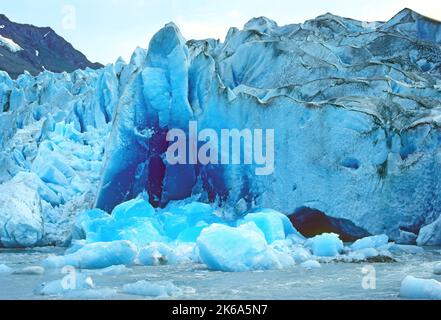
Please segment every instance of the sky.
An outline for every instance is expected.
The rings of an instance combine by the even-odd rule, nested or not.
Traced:
[[[49,26],[87,56],[92,62],[113,63],[120,55],[127,61],[136,47],[147,48],[150,38],[168,22],[172,21],[176,23],[186,39],[214,38],[223,40],[230,26],[241,28],[252,17],[265,16],[274,20],[280,25],[303,22],[328,12],[345,17],[349,17],[363,21],[387,21],[402,9],[407,7],[430,17],[441,21],[441,0],[232,0],[38,0],[0,0],[0,12],[8,16],[12,21],[40,26]]]

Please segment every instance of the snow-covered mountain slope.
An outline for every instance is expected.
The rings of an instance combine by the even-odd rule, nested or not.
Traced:
[[[56,74],[45,71],[35,78],[28,73],[21,76],[15,81],[10,80],[6,73],[0,73],[1,80],[0,89],[0,107],[3,111],[0,115],[0,183],[4,183],[2,191],[9,187],[9,192],[17,197],[21,194],[20,186],[37,191],[39,195],[38,207],[42,209],[30,208],[32,212],[41,212],[43,222],[36,243],[63,243],[70,235],[72,219],[81,211],[93,206],[100,177],[105,140],[108,134],[119,94],[119,84],[114,65],[97,71],[89,69],[68,74]],[[0,217],[22,216],[22,233],[28,232],[28,218],[9,204],[8,193],[4,192],[0,198]],[[10,233],[3,234],[0,230],[0,244],[23,244],[8,240]]]
[[[8,38],[4,37],[0,35],[0,46],[5,47],[11,52],[14,53],[16,53],[24,49],[19,46],[19,45],[12,40]]]
[[[100,68],[103,66],[98,63],[92,63],[80,52],[74,49],[71,44],[58,35],[50,28],[42,28],[26,24],[21,24],[10,21],[5,15],[0,14],[0,70],[7,71],[12,78],[16,78],[26,70],[35,76],[43,70],[48,70],[56,72],[60,72],[64,71],[71,72],[77,69],[83,69],[87,67],[96,68]]]
[[[256,18],[247,23],[243,30],[231,28],[224,43],[212,39],[186,42],[174,24],[167,25],[154,36],[148,50],[137,49],[128,65],[121,60],[101,70],[78,71],[71,74],[54,74],[45,72],[36,77],[26,74],[13,81],[3,72],[0,84],[0,135],[2,145],[1,180],[6,184],[20,172],[31,174],[41,196],[44,243],[67,239],[72,216],[95,200],[96,206],[109,212],[117,205],[146,191],[152,204],[159,206],[192,196],[202,201],[218,202],[230,216],[238,216],[256,207],[270,207],[289,215],[318,211],[351,224],[372,234],[386,233],[394,240],[406,243],[415,242],[422,227],[424,232],[418,244],[441,244],[431,233],[437,233],[441,211],[441,133],[440,129],[441,101],[441,24],[406,9],[387,22],[366,23],[327,14],[301,24],[280,27],[268,18]],[[256,176],[253,166],[191,165],[172,166],[167,164],[164,154],[167,148],[166,133],[171,128],[187,129],[189,120],[197,120],[199,129],[211,128],[217,131],[230,128],[275,129],[275,173],[268,176]]]

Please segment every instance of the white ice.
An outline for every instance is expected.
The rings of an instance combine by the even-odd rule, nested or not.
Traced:
[[[422,279],[416,278],[412,276],[407,276],[403,281],[401,285],[400,294],[401,297],[409,299],[430,300],[441,300],[441,283],[433,279]]]

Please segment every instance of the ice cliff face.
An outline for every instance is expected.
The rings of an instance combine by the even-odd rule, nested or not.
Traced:
[[[45,72],[34,78],[27,74],[12,82],[6,74],[1,75],[0,89],[1,165],[0,180],[6,184],[19,173],[29,174],[38,190],[42,205],[42,224],[46,229],[37,241],[58,241],[68,236],[69,218],[85,207],[94,205],[109,212],[117,205],[146,191],[152,204],[159,206],[192,196],[202,201],[218,202],[232,215],[238,216],[255,207],[269,207],[288,214],[302,214],[302,210],[319,211],[332,218],[343,219],[372,234],[386,233],[394,240],[408,243],[417,241],[420,229],[425,228],[419,244],[439,244],[437,236],[441,206],[441,155],[440,151],[441,79],[441,24],[409,10],[404,10],[387,23],[364,23],[327,14],[301,24],[281,27],[267,18],[252,19],[242,30],[231,28],[224,43],[213,40],[185,41],[175,25],[169,24],[154,36],[147,51],[138,48],[128,65],[121,60],[101,70],[78,71],[71,74],[53,74]],[[224,129],[232,128],[275,129],[275,173],[268,176],[256,176],[251,166],[233,166],[167,165],[164,154],[168,146],[165,135],[172,127],[187,130],[189,120],[197,120],[199,128]]]

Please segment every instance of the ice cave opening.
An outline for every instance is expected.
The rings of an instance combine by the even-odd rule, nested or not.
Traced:
[[[371,235],[367,231],[357,226],[351,220],[334,218],[319,210],[307,207],[301,207],[296,209],[293,214],[289,216],[290,219],[295,228],[304,236],[308,238],[311,238],[324,233],[334,233],[339,235],[341,240],[345,242],[352,242]]]

